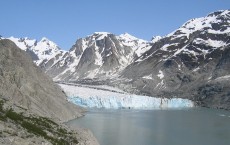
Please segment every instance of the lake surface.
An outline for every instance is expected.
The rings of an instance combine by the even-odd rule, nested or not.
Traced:
[[[230,145],[230,111],[220,110],[201,108],[192,108],[194,109],[170,110],[141,110],[143,111],[135,110],[92,110],[87,113],[85,117],[78,119],[70,121],[67,124],[73,128],[78,126],[88,128],[93,132],[95,136],[98,140],[101,145]]]

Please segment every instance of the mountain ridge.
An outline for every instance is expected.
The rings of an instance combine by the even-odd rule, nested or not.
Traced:
[[[136,88],[130,91],[135,91],[149,95],[154,95],[160,97],[175,97],[188,98],[195,101],[199,104],[208,107],[221,108],[230,109],[228,101],[230,97],[229,95],[227,82],[229,84],[228,76],[230,71],[229,68],[230,64],[228,58],[230,46],[230,26],[228,25],[230,22],[230,10],[225,10],[212,13],[205,17],[194,19],[188,21],[178,29],[161,39],[157,43],[153,44],[152,48],[140,57],[136,59],[134,63],[128,66],[122,73],[122,78],[131,79],[132,82],[123,82],[123,84],[132,84],[130,88]],[[219,77],[224,79],[218,79]],[[144,79],[148,77],[148,79]]]
[[[134,37],[127,33],[119,35],[115,35],[111,33],[105,32],[96,32],[91,35],[86,36],[88,37],[78,39],[76,42],[68,52],[62,52],[58,54],[55,58],[51,59],[47,62],[41,63],[40,66],[50,75],[55,79],[53,80],[59,80],[63,79],[68,80],[68,79],[77,80],[74,78],[92,78],[104,75],[107,76],[112,75],[116,76],[117,73],[129,64],[130,64],[134,57],[136,57],[148,49],[147,47],[151,43]],[[92,73],[83,70],[86,69],[91,70]],[[55,72],[59,72],[55,74],[52,73],[55,67]]]
[[[186,97],[197,102],[205,105],[203,106],[230,108],[228,104],[223,102],[217,105],[213,100],[229,99],[229,95],[226,91],[229,72],[229,61],[228,57],[230,40],[229,36],[230,32],[230,10],[223,10],[211,13],[206,16],[192,19],[186,22],[179,28],[165,36],[161,37],[156,37],[151,41],[145,41],[126,34],[116,35],[106,32],[96,32],[84,38],[79,38],[69,51],[61,52],[54,57],[46,61],[42,61],[39,65],[49,75],[56,81],[73,81],[84,82],[84,80],[93,80],[91,82],[97,81],[118,87],[131,93],[142,94],[159,97]],[[207,97],[210,90],[213,93],[211,97]],[[224,98],[217,97],[221,94]]]

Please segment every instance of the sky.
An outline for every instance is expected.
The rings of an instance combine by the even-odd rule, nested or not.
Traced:
[[[62,49],[69,50],[78,38],[85,37],[95,32],[110,32],[117,35],[122,34],[126,32],[138,38],[149,40],[154,36],[161,35],[159,36],[164,36],[178,28],[183,24],[190,19],[205,16],[210,13],[219,10],[230,9],[230,0],[1,0],[0,7],[0,34],[4,37],[8,37],[12,36],[17,37],[27,37],[40,40],[42,37],[46,37],[60,46]]]

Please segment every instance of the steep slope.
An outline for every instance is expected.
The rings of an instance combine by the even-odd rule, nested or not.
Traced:
[[[134,37],[126,33],[121,35],[117,36],[113,34],[105,32],[95,32],[95,33],[85,38],[78,39],[69,52],[61,52],[53,58],[46,62],[39,64],[46,72],[48,74],[56,80],[65,81],[71,81],[79,79],[97,79],[95,78],[106,79],[115,77],[119,76],[117,75],[136,58],[138,57],[146,51],[151,48],[151,43]]]
[[[202,105],[210,107],[214,107],[230,109],[230,86],[227,84],[230,84],[230,58],[229,60],[230,52],[230,13],[229,9],[224,11],[219,11],[212,13],[205,17],[193,19],[187,22],[181,27],[155,43],[153,45],[151,49],[138,58],[122,72],[122,82],[117,83],[121,88],[125,86],[127,91],[128,90],[132,92],[141,93],[162,97],[179,97],[188,98],[198,102]]]
[[[59,87],[54,84],[51,79],[48,78],[41,70],[41,69],[36,66],[24,51],[20,50],[12,41],[5,39],[0,41],[0,96],[14,106],[17,106],[25,109],[32,113],[49,118],[54,118],[63,121],[71,119],[81,115],[81,109],[67,102],[65,94],[61,91]]]

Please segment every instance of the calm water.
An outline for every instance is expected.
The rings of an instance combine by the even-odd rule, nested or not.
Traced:
[[[91,129],[101,145],[230,145],[230,111],[219,110],[200,108],[184,110],[164,110],[146,111],[124,110],[96,110],[88,112],[86,116],[76,120],[73,120],[67,123],[68,124],[73,127],[80,126]]]

